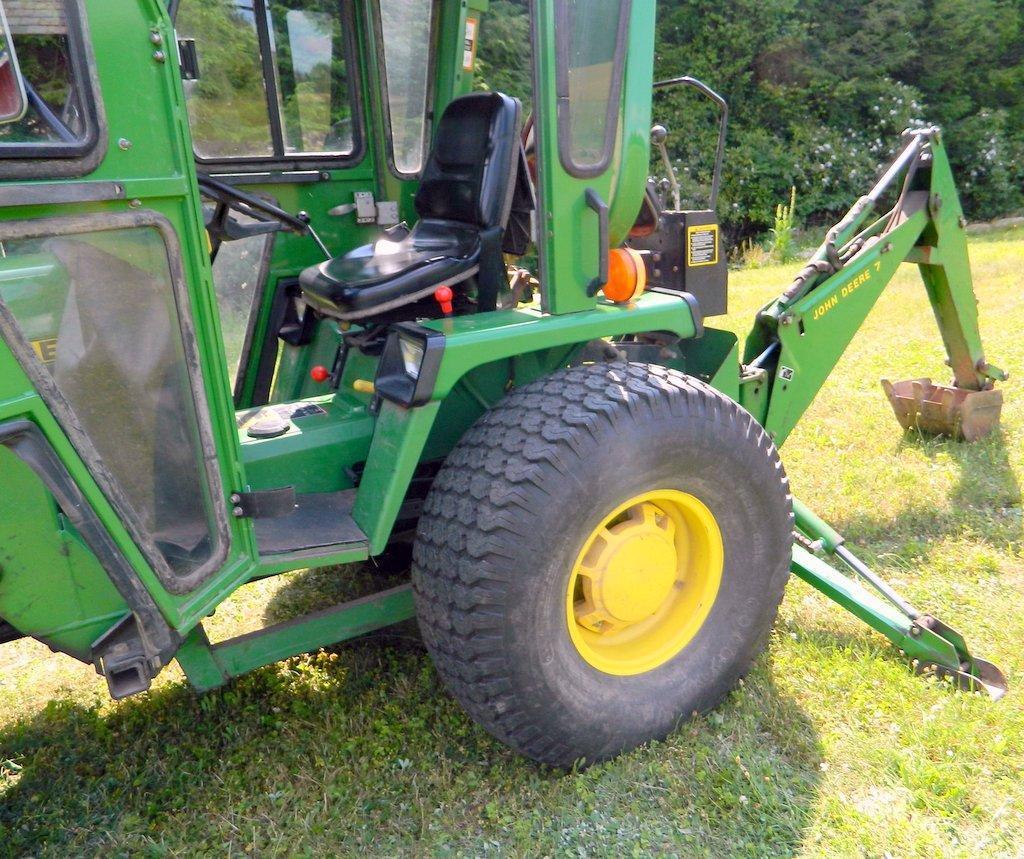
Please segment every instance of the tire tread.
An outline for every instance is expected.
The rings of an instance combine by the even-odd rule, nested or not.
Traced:
[[[790,500],[788,481],[773,441],[752,416],[731,399],[705,383],[663,366],[619,362],[580,366],[557,372],[513,391],[474,424],[450,454],[425,503],[414,552],[413,583],[420,629],[443,682],[476,721],[505,743],[533,759],[559,765],[571,763],[569,748],[534,725],[512,679],[511,656],[503,646],[502,620],[510,572],[500,562],[509,555],[504,550],[530,538],[516,527],[526,523],[519,511],[532,510],[547,493],[545,482],[553,468],[563,480],[573,480],[567,460],[586,440],[599,441],[602,422],[614,431],[627,416],[632,421],[669,415],[678,418],[702,418],[722,426],[731,438],[743,438],[772,464]],[[764,598],[770,605],[769,621],[759,633],[755,653],[763,649],[786,585],[786,575],[774,575]],[[790,521],[774,525],[792,529],[791,503],[784,510]],[[743,672],[726,679],[731,688]]]

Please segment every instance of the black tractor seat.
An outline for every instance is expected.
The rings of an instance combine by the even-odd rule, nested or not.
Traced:
[[[510,212],[520,156],[519,101],[499,93],[475,93],[453,100],[443,113],[414,203],[420,218],[411,231],[402,224],[386,232],[378,241],[303,271],[299,280],[307,303],[322,314],[345,320],[363,320],[421,300],[443,285],[452,286],[476,278],[479,310],[492,309],[505,272],[501,243]]]
[[[375,315],[428,296],[440,285],[456,285],[479,272],[480,240],[479,231],[458,221],[419,221],[413,231],[402,225],[391,229],[375,243],[363,246],[341,257],[337,257],[303,272],[300,281],[306,300],[322,313],[349,320]]]

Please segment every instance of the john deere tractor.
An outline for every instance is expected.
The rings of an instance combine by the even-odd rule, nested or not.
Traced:
[[[862,564],[828,525],[793,499],[779,450],[901,263],[919,266],[949,360],[952,385],[913,379],[887,388],[903,425],[976,439],[998,422],[1003,374],[982,354],[961,207],[938,128],[908,130],[892,167],[831,231],[798,278],[759,312],[745,341],[708,323],[727,311],[726,258],[715,211],[725,136],[725,101],[691,77],[653,82],[655,4],[638,0],[532,0],[529,111],[512,95],[472,89],[487,0],[70,0],[2,0],[0,19],[0,642],[31,636],[96,668],[116,699],[142,692],[173,659],[201,692],[257,667],[415,617],[441,679],[474,719],[517,751],[555,766],[597,761],[671,731],[681,718],[716,706],[764,648],[791,570],[894,641],[916,667],[1000,696],[1006,681],[949,627],[913,607]],[[231,640],[209,641],[203,620],[241,587],[289,571],[384,559],[393,567],[411,555],[411,573],[400,585]],[[664,185],[648,180],[669,132],[652,124],[652,90],[686,86],[721,111],[710,202],[686,209],[669,159]]]

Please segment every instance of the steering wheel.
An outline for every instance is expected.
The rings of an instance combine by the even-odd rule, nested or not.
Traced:
[[[215,207],[206,220],[206,226],[211,242],[211,260],[215,259],[221,245],[225,242],[284,231],[300,235],[310,235],[329,259],[330,254],[310,225],[308,216],[304,211],[294,215],[259,197],[243,192],[232,186],[203,173],[197,173],[198,185],[203,195],[214,201]],[[251,219],[252,223],[244,223],[231,214],[237,213]]]

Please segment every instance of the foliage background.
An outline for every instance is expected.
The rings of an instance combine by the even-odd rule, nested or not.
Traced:
[[[833,220],[867,189],[882,165],[899,147],[900,133],[909,126],[934,123],[942,126],[969,218],[989,219],[1024,210],[1024,0],[790,0],[658,0],[657,77],[662,78],[691,73],[727,97],[731,111],[726,171],[719,211],[734,242],[770,228],[777,203],[787,200],[791,186],[797,187],[798,220],[813,225]],[[524,0],[494,0],[483,26],[480,54],[481,78],[484,84],[517,94],[528,91],[528,64],[522,59],[528,39]],[[678,89],[655,100],[655,119],[670,128],[670,153],[694,195],[706,177],[714,132],[707,110]]]

